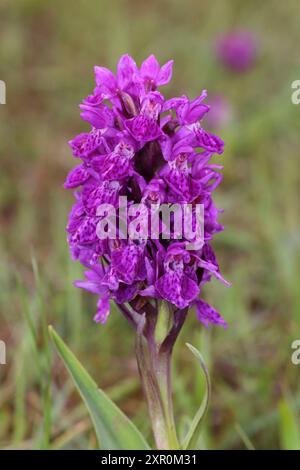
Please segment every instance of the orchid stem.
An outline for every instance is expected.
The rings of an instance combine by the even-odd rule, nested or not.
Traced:
[[[167,348],[163,348],[161,344],[157,344],[154,338],[153,330],[148,331],[148,334],[144,335],[141,332],[145,325],[144,323],[137,331],[136,353],[138,366],[146,399],[156,445],[159,450],[176,450],[180,448],[176,432],[173,409],[171,378],[171,369],[172,347]]]
[[[171,353],[163,353],[158,355],[156,363],[156,370],[157,380],[161,396],[162,405],[165,418],[166,422],[166,426],[168,435],[169,449],[179,449],[179,445],[177,437],[174,417],[173,406],[172,392],[171,381]]]

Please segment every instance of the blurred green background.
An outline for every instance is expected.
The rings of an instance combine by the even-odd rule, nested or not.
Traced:
[[[182,433],[201,400],[203,385],[200,372],[184,343],[188,341],[201,349],[209,367],[213,384],[213,397],[200,445],[212,449],[280,449],[300,449],[300,367],[291,363],[291,342],[300,338],[300,223],[299,156],[300,107],[291,104],[291,82],[300,78],[299,52],[300,28],[299,5],[294,0],[242,1],[176,0],[128,1],[100,0],[78,1],[2,0],[0,8],[0,77],[7,85],[7,104],[0,106],[0,144],[1,162],[0,185],[0,337],[7,345],[7,365],[0,365],[0,448],[25,448],[77,449],[95,447],[95,438],[88,415],[56,354],[49,343],[46,326],[52,323],[93,377],[152,440],[134,358],[134,332],[116,311],[103,328],[92,321],[96,299],[72,287],[72,280],[82,277],[82,268],[70,260],[65,234],[67,215],[72,203],[72,195],[61,188],[65,175],[74,164],[66,141],[88,128],[79,117],[78,103],[93,89],[93,66],[97,64],[114,68],[120,55],[128,51],[139,63],[151,53],[156,54],[162,64],[173,57],[175,65],[172,84],[163,90],[167,96],[186,93],[193,97],[206,87],[210,96],[224,95],[231,106],[233,119],[217,132],[226,141],[226,150],[221,159],[224,166],[224,180],[216,195],[216,203],[226,210],[221,217],[226,229],[214,242],[224,275],[234,284],[228,290],[214,282],[205,288],[206,299],[219,309],[229,324],[229,329],[203,329],[191,313],[176,348],[174,370],[176,420]],[[234,29],[247,29],[255,35],[259,46],[257,63],[248,73],[238,74],[225,70],[214,57],[214,43],[219,34]]]

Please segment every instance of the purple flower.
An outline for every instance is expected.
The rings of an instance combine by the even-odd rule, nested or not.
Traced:
[[[203,118],[210,108],[207,104],[203,104],[202,101],[208,96],[205,89],[200,96],[195,99],[191,101],[185,96],[178,98],[172,99],[166,102],[163,109],[165,111],[172,109],[176,110],[177,119],[180,125],[186,125],[191,124],[197,122]]]
[[[120,94],[120,91],[130,91],[134,96],[141,88],[140,79],[137,67],[134,60],[127,54],[120,58],[117,68],[117,74],[116,78],[111,71],[104,67],[95,66],[94,71],[95,71],[96,93],[101,95],[105,99],[110,99],[114,102],[115,98]]]
[[[152,140],[156,140],[162,133],[162,132],[155,119],[144,114],[140,114],[140,115],[133,118],[129,120],[125,123],[127,129],[136,141],[143,143],[145,143]]]
[[[175,243],[176,244],[170,246],[166,253],[163,265],[164,274],[160,277],[158,279],[155,284],[155,288],[161,297],[166,300],[175,305],[181,310],[193,302],[198,295],[200,291],[195,278],[192,277],[189,267],[189,263],[192,261],[190,255],[186,250]]]
[[[73,169],[68,175],[66,180],[64,184],[64,187],[68,189],[77,187],[85,183],[89,178],[89,173],[87,169],[84,165],[85,164],[81,164]]]
[[[195,135],[197,142],[198,146],[200,147],[209,153],[214,154],[212,153],[216,153],[220,154],[223,153],[224,147],[224,143],[218,136],[211,134],[206,131],[198,124],[196,124],[194,128]]]
[[[101,165],[102,176],[104,179],[115,180],[120,180],[129,176],[130,176],[132,169],[131,161],[134,155],[134,148],[130,145],[125,142],[121,141],[115,148],[113,152],[106,156]]]
[[[212,98],[211,97],[209,102],[211,109],[208,115],[207,114],[206,122],[209,129],[219,129],[229,124],[232,118],[232,111],[230,103],[222,96],[216,96]]]
[[[144,81],[145,87],[147,91],[155,90],[158,86],[166,85],[172,79],[172,74],[173,60],[168,61],[166,64],[161,67],[158,62],[154,55],[150,55],[142,64],[140,70],[140,75],[143,81]]]
[[[105,323],[110,312],[109,297],[108,295],[101,297],[98,299],[97,306],[97,311],[95,317],[94,315],[94,320],[98,323]]]
[[[166,194],[165,193],[165,184],[163,180],[158,178],[153,178],[145,188],[143,192],[143,202],[153,203],[156,204],[160,204],[164,202]]]
[[[87,104],[81,104],[80,107],[83,111],[81,114],[81,118],[86,121],[90,123],[91,125],[97,129],[100,129],[108,127],[113,127],[114,123],[114,114],[111,109],[106,106],[102,104],[98,105],[97,107],[93,105]]]
[[[196,314],[199,321],[207,327],[210,325],[208,324],[214,324],[227,328],[228,325],[218,312],[211,306],[207,303],[200,299],[195,302],[196,308]]]
[[[200,194],[201,190],[201,182],[196,180],[191,176],[186,154],[180,154],[177,159],[169,163],[168,168],[167,166],[162,174],[170,189],[170,193],[174,193],[179,197],[174,197],[175,202],[185,202],[190,203]]]
[[[111,181],[105,180],[95,185],[87,186],[85,191],[83,191],[82,196],[82,201],[84,209],[87,214],[91,216],[96,216],[97,209],[100,204],[111,204],[115,207],[117,205],[119,192],[121,186],[118,181]]]
[[[105,132],[100,129],[93,128],[89,133],[82,133],[77,136],[72,140],[68,142],[71,147],[73,152],[74,157],[78,157],[85,160],[89,157],[95,152],[99,151],[100,152],[106,152],[108,149],[107,144],[103,136]]]
[[[103,265],[98,266],[93,268],[93,270],[87,271],[85,272],[86,280],[84,281],[75,281],[75,286],[86,290],[90,292],[99,296],[97,304],[97,311],[94,319],[96,322],[105,323],[110,312],[109,303],[109,298],[108,291],[102,283],[104,273],[103,270]]]
[[[219,60],[228,68],[238,72],[243,72],[249,70],[254,64],[257,54],[257,46],[255,37],[250,32],[244,31],[238,31],[236,32],[232,32],[221,37],[218,41],[216,47],[216,53]]]
[[[143,247],[134,245],[128,245],[112,252],[111,259],[111,265],[112,269],[117,277],[119,282],[122,282],[126,284],[131,284],[136,281],[144,280],[146,276],[144,253],[142,252],[144,251]]]
[[[123,313],[130,314],[125,304],[137,312],[153,315],[154,305],[161,300],[167,301],[176,318],[178,313],[183,315],[186,309],[196,306],[198,319],[206,326],[211,322],[225,327],[225,322],[216,311],[201,299],[203,286],[213,277],[228,285],[221,274],[217,260],[210,243],[215,234],[224,229],[217,219],[220,212],[214,204],[212,195],[222,178],[220,165],[210,162],[211,156],[222,154],[225,145],[219,137],[207,131],[204,122],[211,108],[205,103],[206,91],[191,100],[185,95],[167,100],[157,88],[170,82],[173,60],[161,66],[152,54],[139,68],[128,54],[120,58],[115,75],[105,67],[95,67],[96,86],[92,94],[85,98],[80,106],[82,119],[90,124],[90,129],[69,141],[74,157],[83,161],[68,174],[65,184],[66,188],[74,189],[75,203],[70,214],[67,228],[68,240],[72,257],[79,260],[87,269],[84,281],[76,281],[75,285],[98,296],[96,322],[104,323],[108,317],[110,300],[116,301]],[[197,203],[204,205],[204,242],[189,249],[188,244],[196,238],[186,232],[177,239],[174,213],[171,217],[172,235],[169,240],[163,237],[162,229],[165,222],[160,218],[157,237],[141,237],[136,240],[124,237],[123,224],[137,222],[138,216],[131,216],[128,211],[136,204],[141,204],[152,212],[161,204],[177,204],[180,208],[189,203],[194,214]],[[106,222],[105,213],[97,210],[102,203],[114,209],[117,222],[116,237],[99,238],[97,228],[99,223]],[[120,200],[126,195],[125,215]],[[147,219],[143,219],[143,225],[152,220],[147,211]]]
[[[96,295],[103,294],[106,292],[106,288],[102,286],[102,281],[104,274],[103,267],[100,263],[99,266],[94,266],[93,269],[84,273],[86,278],[83,282],[79,280],[74,282],[74,285],[77,287],[82,288]]]

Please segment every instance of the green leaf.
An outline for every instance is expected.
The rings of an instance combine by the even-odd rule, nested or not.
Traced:
[[[89,411],[101,449],[110,450],[146,450],[150,448],[144,438],[135,426],[104,392],[98,388],[96,384],[73,354],[50,325],[49,330],[52,339],[60,355]]]
[[[287,400],[281,400],[278,407],[279,411],[279,428],[281,447],[282,450],[300,450],[300,429],[295,414],[292,409]]]
[[[194,355],[195,355],[199,362],[202,370],[204,374],[206,384],[206,388],[205,395],[199,408],[192,422],[190,429],[187,434],[182,445],[182,449],[185,450],[190,449],[195,450],[199,437],[201,427],[208,408],[209,403],[211,394],[211,386],[209,374],[207,368],[200,352],[193,346],[188,343],[186,343],[187,346]]]
[[[245,446],[247,450],[255,450],[255,448],[253,444],[244,430],[240,425],[241,424],[236,423],[235,426],[236,431],[240,437]]]

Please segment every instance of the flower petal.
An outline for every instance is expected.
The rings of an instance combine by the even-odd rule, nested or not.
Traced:
[[[94,317],[95,322],[104,324],[106,321],[110,312],[109,298],[108,296],[104,296],[100,298],[99,299],[97,303],[97,312],[95,316]]]
[[[161,86],[166,84],[169,83],[172,77],[173,60],[171,60],[162,66],[158,74],[157,81],[157,86]]]
[[[156,79],[158,75],[160,70],[160,66],[157,60],[153,54],[152,54],[142,63],[140,71],[142,76],[147,79],[150,79],[156,81]]]
[[[207,303],[200,299],[196,301],[196,314],[199,321],[207,328],[210,323],[214,324],[227,328],[228,324],[226,322],[216,310],[211,306]]]
[[[83,164],[82,164],[72,169],[68,175],[64,184],[64,188],[68,189],[77,187],[81,185],[85,182],[86,182],[90,175],[89,174],[87,170],[84,166]]]
[[[138,71],[137,65],[136,64],[132,57],[127,54],[124,54],[120,59],[118,63],[117,70],[118,86],[123,90],[127,88],[132,82],[134,78]]]

